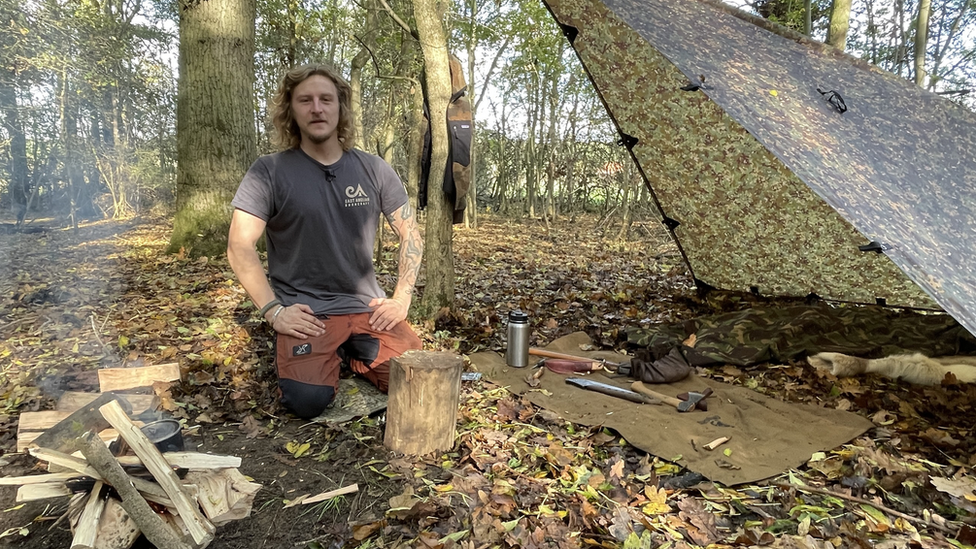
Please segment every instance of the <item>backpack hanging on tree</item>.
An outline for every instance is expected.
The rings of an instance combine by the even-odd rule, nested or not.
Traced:
[[[449,137],[448,156],[442,188],[454,204],[453,223],[461,223],[471,180],[470,154],[473,135],[473,119],[469,100],[465,98],[466,84],[460,62],[454,55],[450,55],[450,68],[452,92],[446,115]],[[418,208],[424,208],[427,203],[428,192],[427,183],[431,168],[431,159],[432,147],[429,108],[425,92],[424,112],[427,128],[424,137],[421,171],[421,178],[418,195]]]

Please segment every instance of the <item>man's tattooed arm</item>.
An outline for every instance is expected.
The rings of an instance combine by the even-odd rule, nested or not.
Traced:
[[[398,271],[398,280],[394,294],[394,299],[401,300],[409,306],[421,266],[424,245],[417,223],[414,209],[408,202],[387,217],[389,223],[398,236],[400,243]]]

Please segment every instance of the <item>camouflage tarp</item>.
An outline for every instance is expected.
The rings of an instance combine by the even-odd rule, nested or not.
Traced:
[[[976,334],[976,278],[970,265],[976,255],[976,114],[831,48],[711,0],[544,0],[576,51],[654,195],[663,216],[697,281],[718,288],[775,296],[805,296],[811,293],[830,300],[929,308],[940,306]],[[837,92],[847,105],[843,114],[828,101],[831,92]],[[881,244],[884,254],[858,250],[872,241]],[[702,75],[706,86],[694,92],[681,87],[699,83]]]
[[[944,314],[918,314],[874,307],[853,307],[835,308],[821,304],[812,306],[756,307],[734,312],[706,316],[672,324],[663,324],[628,331],[628,343],[649,348],[655,356],[662,356],[676,346],[680,346],[684,356],[692,365],[705,366],[724,364],[750,366],[765,362],[787,362],[820,352],[837,352],[870,358],[918,351],[930,357],[976,353],[976,339],[951,317]],[[694,334],[693,347],[681,344],[689,339]]]

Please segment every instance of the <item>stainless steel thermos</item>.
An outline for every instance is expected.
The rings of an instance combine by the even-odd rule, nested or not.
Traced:
[[[509,366],[518,368],[527,367],[529,358],[529,334],[530,330],[528,320],[528,314],[517,310],[510,312],[508,316],[507,337],[506,362]]]

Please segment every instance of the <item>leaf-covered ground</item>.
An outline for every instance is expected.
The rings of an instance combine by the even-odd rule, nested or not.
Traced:
[[[257,316],[223,258],[197,259],[162,254],[169,231],[165,220],[122,223],[101,222],[74,231],[55,229],[0,235],[0,439],[5,474],[23,474],[35,465],[29,457],[14,453],[18,413],[51,408],[63,390],[95,391],[97,367],[179,362],[184,375],[181,385],[155,387],[164,408],[185,421],[188,438],[202,450],[242,455],[244,472],[263,484],[251,518],[220,529],[212,547],[646,547],[960,547],[976,541],[976,481],[973,474],[973,387],[920,388],[873,377],[838,380],[802,364],[768,365],[747,369],[728,367],[699,372],[782,399],[850,410],[871,419],[877,426],[862,439],[813,457],[806,466],[757,485],[724,487],[682,470],[680,466],[636,450],[611,431],[579,427],[483,381],[464,384],[457,444],[451,453],[419,459],[396,458],[383,449],[380,417],[329,427],[303,423],[278,408],[269,351],[271,333]],[[624,327],[686,319],[710,310],[696,299],[676,252],[653,222],[635,227],[631,242],[613,241],[616,229],[591,218],[564,219],[552,225],[487,217],[477,231],[458,228],[454,241],[457,269],[457,307],[413,323],[429,348],[468,352],[502,349],[501,317],[517,307],[532,316],[532,344],[541,346],[572,331],[585,330],[602,346],[624,351]],[[48,528],[64,502],[13,504],[13,489],[0,490],[0,542],[22,547],[67,547],[71,540],[63,525]],[[288,506],[295,498],[359,482],[360,492],[313,506]],[[392,288],[394,249],[386,248],[380,277]]]

